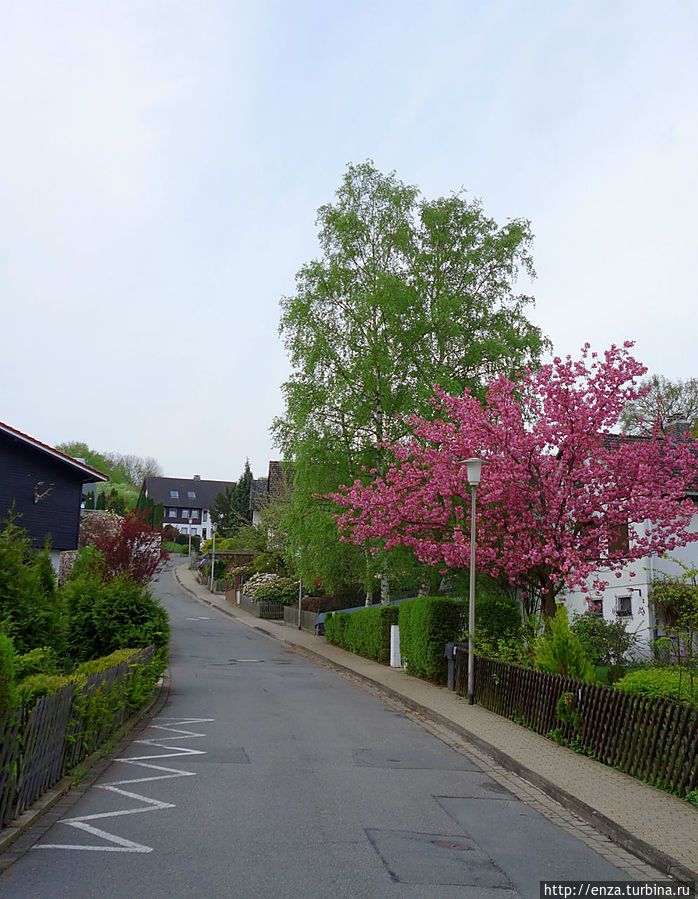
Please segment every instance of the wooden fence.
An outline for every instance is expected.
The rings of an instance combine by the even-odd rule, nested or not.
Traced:
[[[476,656],[475,675],[475,702],[546,736],[554,734],[562,741],[583,753],[638,778],[683,797],[698,787],[698,708],[687,704],[630,693],[615,688],[533,670]],[[467,696],[467,651],[459,647],[456,651],[456,690],[463,696]],[[557,705],[564,695],[562,720]]]
[[[319,613],[301,610],[301,629],[314,633],[317,622],[319,617]],[[284,619],[285,623],[293,626],[298,627],[298,607],[296,603],[292,606],[284,606]]]
[[[14,715],[0,722],[0,828],[5,826],[29,807],[65,774],[117,730],[129,712],[124,702],[118,702],[109,716],[101,721],[98,731],[87,732],[87,709],[89,698],[99,689],[109,691],[132,674],[134,667],[144,665],[153,659],[155,648],[151,646],[135,653],[127,660],[102,672],[90,675],[82,685],[69,684],[54,693],[41,697],[29,708],[20,707]]]
[[[284,620],[284,605],[278,602],[266,601],[255,602],[248,596],[241,594],[240,599],[240,606],[260,618],[270,620]]]

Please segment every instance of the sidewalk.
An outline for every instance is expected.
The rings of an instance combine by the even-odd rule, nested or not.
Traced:
[[[375,686],[425,717],[457,734],[506,769],[519,775],[612,840],[657,869],[679,879],[698,879],[698,808],[553,742],[483,708],[469,705],[455,693],[326,643],[324,639],[277,621],[261,620],[225,600],[223,595],[214,595],[196,581],[194,572],[183,564],[172,571],[180,586],[197,599],[219,609],[241,623],[348,672]]]

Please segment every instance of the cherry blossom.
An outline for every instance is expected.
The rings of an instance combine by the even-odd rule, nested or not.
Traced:
[[[502,376],[490,384],[484,406],[469,392],[453,397],[436,388],[433,419],[410,418],[413,437],[405,443],[388,447],[390,461],[383,476],[345,486],[331,497],[344,511],[336,516],[341,535],[357,544],[390,547],[404,543],[421,561],[446,569],[468,567],[470,549],[470,491],[464,459],[475,456],[484,459],[482,481],[477,493],[477,568],[541,598],[545,615],[555,615],[555,598],[563,589],[575,587],[598,593],[606,586],[598,570],[617,575],[626,565],[652,554],[663,554],[698,538],[689,528],[694,509],[685,493],[695,477],[696,456],[693,441],[664,437],[657,430],[649,438],[631,438],[613,433],[625,404],[643,395],[636,383],[647,369],[630,355],[631,341],[598,355],[585,345],[578,360],[555,358],[552,363],[515,381]],[[621,539],[630,525],[630,542]],[[632,527],[649,521],[650,527]]]

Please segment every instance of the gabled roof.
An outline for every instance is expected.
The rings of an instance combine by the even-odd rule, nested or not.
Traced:
[[[249,505],[250,511],[261,511],[267,502],[268,494],[267,486],[268,482],[267,478],[253,479],[251,486]]]
[[[211,480],[205,480],[194,478],[190,479],[149,476],[144,479],[141,491],[146,493],[156,503],[161,502],[165,506],[176,508],[193,508],[210,509],[216,496],[227,488],[235,486],[235,482]],[[170,492],[178,492],[178,497],[172,497]],[[193,497],[187,494],[194,493]]]
[[[677,436],[670,433],[666,433],[659,439],[673,439],[682,444],[687,445],[695,459],[695,464],[693,481],[687,490],[686,495],[692,497],[698,496],[698,440],[693,438],[687,434],[684,436]],[[611,448],[634,443],[648,442],[651,438],[645,435],[624,435],[611,433],[603,434],[603,443],[605,447]]]
[[[268,480],[267,487],[269,498],[274,499],[278,498],[283,499],[290,497],[293,490],[294,468],[293,462],[279,461],[269,461]]]
[[[10,440],[44,454],[68,466],[81,475],[83,483],[92,483],[98,481],[109,481],[109,476],[86,464],[17,430],[0,421],[0,436],[5,436]]]

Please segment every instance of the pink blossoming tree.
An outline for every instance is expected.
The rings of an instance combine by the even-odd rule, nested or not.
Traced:
[[[451,396],[437,390],[434,420],[411,418],[414,437],[408,442],[390,447],[393,461],[385,474],[364,485],[358,480],[331,497],[345,510],[337,518],[344,539],[390,547],[402,544],[411,548],[420,560],[442,568],[458,569],[469,565],[469,489],[464,459],[479,455],[485,463],[478,493],[477,570],[507,581],[528,596],[539,598],[545,616],[554,616],[556,596],[567,587],[597,591],[608,585],[598,576],[599,568],[620,577],[621,568],[650,554],[661,554],[698,538],[689,528],[694,508],[685,493],[695,476],[696,458],[691,442],[668,439],[657,431],[649,438],[632,439],[611,435],[626,404],[642,394],[636,383],[646,369],[630,355],[630,341],[599,356],[586,344],[578,361],[558,359],[516,382],[502,376],[490,384],[484,406],[466,390],[464,396]],[[650,527],[631,527],[649,521]]]

